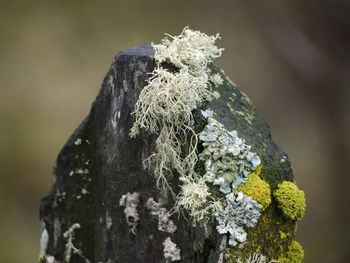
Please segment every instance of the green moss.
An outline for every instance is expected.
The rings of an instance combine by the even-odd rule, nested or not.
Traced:
[[[296,241],[294,239],[289,246],[287,251],[283,256],[279,258],[280,263],[301,263],[304,257],[304,252],[301,245]]]
[[[268,182],[272,191],[276,189],[278,184],[285,180],[285,172],[280,165],[275,164],[274,159],[272,155],[265,153],[260,154],[260,155],[262,159],[262,164],[263,162],[264,166],[262,169],[262,173],[261,177]],[[267,151],[269,150],[265,150],[263,151]]]
[[[226,263],[236,263],[239,258],[244,262],[249,259],[250,255],[256,252],[259,252],[267,258],[266,262],[276,259],[285,253],[283,252],[288,251],[289,244],[294,237],[294,228],[295,222],[288,220],[283,216],[282,216],[273,200],[271,204],[261,215],[255,227],[246,229],[247,233],[247,239],[243,247],[229,247],[226,254]],[[288,234],[286,238],[281,238],[280,231]]]
[[[246,182],[238,187],[238,191],[241,191],[255,200],[260,204],[262,205],[262,211],[266,209],[269,205],[271,202],[271,191],[268,183],[267,183],[259,177],[260,173],[261,173],[262,165],[259,165],[254,172],[250,174]]]
[[[287,234],[282,231],[279,231],[280,235],[281,240],[282,239],[285,239],[287,236]]]
[[[297,220],[302,218],[305,213],[306,204],[304,192],[297,187],[293,182],[284,181],[278,185],[277,190],[273,193],[278,203],[278,207],[281,209],[283,214],[287,217],[293,220]]]

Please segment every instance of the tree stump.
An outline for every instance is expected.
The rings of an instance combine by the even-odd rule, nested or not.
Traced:
[[[292,170],[287,155],[272,141],[269,126],[260,115],[248,97],[233,84],[223,71],[213,64],[209,64],[210,74],[220,76],[222,82],[215,84],[215,98],[205,104],[205,108],[211,109],[215,113],[210,119],[221,124],[228,131],[234,130],[260,158],[262,164],[258,175],[269,187],[269,200],[253,228],[244,226],[246,237],[245,242],[229,245],[229,233],[223,234],[219,233],[215,215],[204,225],[193,223],[186,210],[174,214],[175,201],[172,195],[164,196],[158,188],[152,169],[146,166],[144,161],[155,151],[157,134],[148,134],[144,132],[134,138],[129,136],[134,120],[132,114],[141,91],[149,82],[149,74],[157,66],[154,58],[155,50],[150,44],[122,51],[116,56],[87,117],[72,135],[59,154],[54,170],[54,182],[51,192],[41,201],[40,216],[42,226],[40,262],[110,262],[129,263],[172,262],[261,262],[277,261],[284,262],[301,262],[302,251],[295,239],[296,220],[301,216],[291,217],[287,210],[296,211],[298,204],[287,190],[281,189],[281,182],[293,182]],[[202,131],[206,122],[199,109],[194,109],[196,131]],[[181,182],[175,171],[169,183],[175,195],[179,194]],[[218,189],[218,184],[211,188],[224,201],[225,197]],[[203,144],[199,141],[197,151],[203,151]],[[242,187],[242,192],[248,193],[250,189]],[[204,169],[203,163],[199,171]],[[283,203],[283,197],[288,201]],[[288,206],[289,199],[292,203]]]

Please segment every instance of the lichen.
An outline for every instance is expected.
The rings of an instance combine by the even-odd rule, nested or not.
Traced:
[[[204,118],[213,117],[214,113],[213,110],[208,109],[204,111],[201,111],[201,113]]]
[[[146,208],[147,208],[151,211],[151,215],[157,218],[158,220],[158,230],[164,232],[173,233],[177,230],[177,226],[175,225],[173,221],[170,217],[170,213],[169,212],[166,208],[162,207],[164,204],[161,199],[159,202],[155,202],[153,198],[149,198],[146,203]]]
[[[65,258],[65,262],[69,263],[72,255],[75,254],[82,258],[83,259],[85,263],[90,263],[90,262],[83,254],[81,249],[76,248],[73,242],[75,238],[75,232],[76,230],[81,228],[80,224],[79,223],[75,223],[65,232],[64,232],[63,236],[66,240],[64,256]]]
[[[284,215],[289,218],[293,220],[299,220],[304,216],[306,207],[305,195],[303,191],[298,188],[293,182],[285,181],[278,185],[277,190],[274,192],[274,196],[278,202],[278,206],[281,210]]]
[[[229,234],[229,245],[235,246],[238,242],[242,243],[246,241],[247,235],[243,227],[245,226],[250,227],[254,227],[260,215],[261,204],[259,204],[250,197],[240,192],[236,195],[232,193],[226,196],[226,202],[227,204],[223,212],[216,214],[216,218],[218,223],[217,229],[220,234]]]
[[[212,117],[226,118],[213,111],[218,109],[214,105],[210,105],[214,110],[206,108],[211,100],[215,98],[219,99],[218,91],[224,82],[220,71],[209,69],[208,64],[223,51],[215,46],[218,35],[210,37],[198,31],[193,31],[186,27],[179,36],[162,40],[161,44],[154,45],[156,66],[149,79],[148,85],[142,89],[133,113],[134,121],[130,134],[131,137],[147,134],[158,134],[154,153],[144,162],[153,172],[157,182],[157,187],[165,201],[166,192],[170,190],[174,199],[174,211],[190,217],[190,221],[195,225],[199,223],[203,228],[215,221],[217,230],[224,245],[218,256],[219,261],[232,262],[264,263],[288,254],[288,247],[294,237],[295,222],[287,218],[299,218],[304,212],[299,211],[302,203],[289,197],[289,203],[285,199],[285,191],[278,189],[274,194],[275,199],[271,199],[271,191],[275,191],[278,184],[287,178],[285,169],[279,165],[286,162],[286,156],[275,156],[268,147],[263,130],[268,129],[267,125],[252,110],[253,106],[246,94],[230,94],[226,101],[237,125],[237,130],[230,131]],[[145,205],[158,220],[158,230],[170,233],[175,230],[169,226],[170,215],[161,203],[150,198]],[[168,238],[163,242],[165,262],[180,260],[180,249]],[[253,128],[261,129],[256,136],[259,140],[253,140],[251,145],[246,144],[244,139],[239,136],[237,132],[246,132],[242,126],[247,126],[249,136]],[[170,181],[175,171],[178,177],[180,192],[177,187],[172,189]],[[283,212],[283,205],[289,208],[288,212]],[[284,217],[276,205],[282,209]],[[258,147],[264,148],[256,153]],[[231,81],[225,77],[225,83]],[[265,163],[263,168],[262,164],[261,157]],[[282,231],[286,236],[279,235]],[[289,211],[292,206],[294,212]]]
[[[178,261],[181,260],[181,249],[177,247],[177,245],[173,242],[172,241],[170,237],[168,237],[164,240],[163,244],[164,248],[163,252],[164,256],[166,262]]]
[[[199,222],[203,225],[209,221],[211,216],[218,212],[224,210],[220,200],[215,200],[212,196],[209,190],[206,179],[203,177],[192,178],[190,177],[184,177],[180,179],[182,180],[181,191],[177,199],[176,210],[179,211],[182,209],[188,211],[194,225],[195,225]]]
[[[217,74],[214,74],[210,76],[210,80],[215,86],[216,87],[217,87],[223,84],[223,80],[219,73],[215,73]]]
[[[158,187],[166,194],[171,188],[168,183],[168,179],[172,176],[174,169],[178,172],[180,176],[184,177],[193,172],[194,166],[197,161],[196,149],[198,138],[192,126],[194,120],[192,111],[204,102],[212,99],[213,95],[208,84],[209,78],[209,71],[206,65],[215,58],[221,55],[222,49],[215,47],[215,42],[220,36],[208,36],[198,31],[192,31],[187,26],[179,36],[163,39],[161,44],[154,45],[156,66],[150,77],[149,84],[143,88],[134,109],[133,115],[135,120],[129,136],[136,137],[143,130],[149,133],[159,134],[156,144],[156,151],[147,160],[148,166],[153,168]],[[179,138],[187,138],[189,143],[185,155]],[[172,72],[162,66],[164,62],[172,64],[178,69]]]
[[[236,263],[237,258],[241,258],[243,262],[248,259],[253,252],[259,252],[266,256],[267,261],[272,261],[278,259],[283,252],[288,250],[289,243],[294,239],[294,223],[283,216],[280,212],[273,200],[272,199],[272,204],[261,214],[256,225],[251,228],[246,228],[247,235],[247,239],[242,246],[228,247],[226,255],[226,263]],[[290,233],[286,238],[282,239],[280,236],[280,231],[286,233]]]
[[[279,258],[280,263],[301,263],[304,257],[304,252],[301,245],[296,241],[294,239],[289,246],[287,251],[285,252],[283,256]]]
[[[263,180],[259,177],[261,170],[262,166],[260,165],[254,172],[250,174],[246,182],[240,185],[237,190],[242,192],[251,197],[255,200],[260,204],[262,205],[262,207],[261,211],[263,211],[268,207],[271,202],[271,192],[269,184]]]
[[[250,151],[251,147],[245,144],[244,140],[240,138],[235,130],[230,132],[223,127],[225,126],[209,116],[208,123],[199,135],[199,139],[203,142],[204,150],[199,155],[200,160],[204,161],[206,172],[204,176],[206,180],[220,186],[220,191],[226,194],[229,193],[247,180],[249,174],[251,173],[260,165],[261,161],[258,155]]]
[[[46,252],[49,240],[49,235],[44,222],[41,222],[41,228],[42,228],[41,232],[40,243],[40,247],[39,258],[42,257],[44,257],[46,254]]]
[[[173,36],[166,34],[169,38],[166,38],[161,41],[161,44],[153,45],[156,50],[155,59],[160,63],[167,62],[177,67],[186,69],[195,75],[201,75],[206,72],[207,64],[213,59],[221,56],[223,49],[215,46],[215,41],[220,38],[219,33],[213,36],[209,36],[203,33],[189,29],[189,27],[185,27],[179,36]]]
[[[258,252],[256,252],[251,255],[247,259],[244,263],[266,263],[266,257],[262,254]],[[238,258],[237,263],[243,263],[243,261],[240,258],[239,260]]]
[[[82,144],[82,142],[81,138],[77,138],[74,142],[74,145],[78,146]]]
[[[125,207],[124,212],[127,224],[132,227],[131,230],[133,234],[136,234],[136,227],[140,219],[139,214],[137,210],[137,208],[139,204],[139,199],[140,195],[137,191],[131,194],[129,192],[126,194],[122,195],[122,196],[119,202],[119,205]]]

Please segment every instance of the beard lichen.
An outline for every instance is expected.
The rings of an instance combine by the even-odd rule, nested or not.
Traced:
[[[208,36],[198,31],[193,31],[186,27],[178,37],[167,36],[170,38],[163,39],[161,44],[154,45],[156,66],[152,73],[148,84],[141,92],[133,113],[135,120],[130,133],[131,138],[137,136],[141,130],[160,135],[156,141],[156,151],[147,159],[149,166],[153,168],[158,187],[165,193],[171,189],[168,184],[168,179],[172,176],[174,169],[182,178],[192,173],[197,160],[196,149],[198,138],[193,128],[194,119],[192,111],[204,102],[211,100],[214,96],[210,89],[208,63],[221,55],[222,49],[216,47],[215,42],[220,35]],[[177,68],[177,72],[171,72],[162,66],[164,62],[169,63]],[[184,139],[188,139],[189,145],[185,157],[182,148]]]
[[[177,199],[175,208],[178,212],[182,209],[187,210],[195,226],[199,221],[203,226],[210,220],[211,216],[223,210],[223,205],[221,200],[215,200],[212,195],[208,186],[206,179],[202,177],[192,178],[188,176],[181,178],[182,183],[181,187],[181,191]]]

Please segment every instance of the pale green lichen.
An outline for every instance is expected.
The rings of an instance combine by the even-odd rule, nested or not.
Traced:
[[[179,36],[173,36],[166,34],[168,38],[163,39],[160,44],[153,45],[156,50],[155,58],[158,63],[166,62],[170,63],[179,68],[185,69],[194,75],[206,75],[207,79],[207,65],[214,59],[221,56],[223,49],[219,48],[215,45],[216,40],[220,38],[219,34],[209,36],[203,33],[189,29],[189,27],[185,27]]]
[[[240,191],[237,195],[232,193],[226,195],[226,205],[224,211],[216,214],[216,217],[218,224],[216,228],[220,234],[229,234],[229,245],[233,246],[237,245],[238,242],[242,243],[246,241],[247,234],[243,227],[245,226],[250,227],[254,227],[258,220],[260,213],[261,205],[259,204],[250,197],[246,195],[241,192]]]
[[[269,205],[271,202],[271,192],[269,184],[260,178],[259,176],[261,172],[262,166],[260,165],[254,172],[250,174],[246,182],[240,185],[237,190],[242,192],[251,197],[255,200],[260,204],[262,205],[262,211],[266,209]]]
[[[152,73],[148,84],[141,92],[133,113],[135,120],[129,136],[135,137],[143,130],[149,133],[159,134],[156,144],[156,151],[148,159],[149,167],[153,168],[158,187],[165,193],[169,190],[168,179],[172,176],[173,170],[177,171],[182,178],[193,172],[194,166],[197,161],[196,149],[197,143],[197,136],[192,127],[194,120],[192,110],[202,103],[212,99],[213,95],[208,84],[209,80],[207,64],[215,58],[221,55],[222,49],[215,47],[215,42],[220,36],[208,36],[198,31],[192,31],[187,26],[179,36],[163,39],[161,44],[153,45],[155,52],[156,67]],[[178,72],[171,72],[163,67],[162,62],[168,62],[178,68]],[[187,139],[189,145],[185,155],[179,138]]]
[[[245,213],[246,218],[243,218],[243,210],[248,207],[255,207],[256,202],[245,195],[241,194],[234,198],[235,194],[233,193],[237,188],[237,186],[244,182],[249,174],[260,164],[260,158],[254,153],[250,151],[250,146],[246,145],[242,139],[238,137],[236,131],[228,132],[221,123],[210,117],[211,114],[207,114],[202,112],[202,116],[207,117],[207,124],[203,130],[198,136],[204,147],[203,151],[199,155],[200,159],[204,162],[206,173],[202,176],[194,174],[190,177],[179,177],[182,182],[180,194],[178,197],[176,206],[177,210],[183,209],[188,211],[194,223],[201,222],[202,224],[208,221],[214,213],[219,224],[218,231],[222,234],[227,233],[231,233],[230,244],[235,245],[237,240],[241,242],[246,238],[246,234],[242,226],[246,224],[242,223],[245,220],[249,222],[249,211]],[[210,185],[220,185],[220,191],[226,194],[226,202],[221,202],[219,198],[214,198],[210,190]],[[233,199],[240,203],[242,199],[244,204],[250,203],[255,204],[241,207],[236,206],[231,202],[235,202]],[[259,210],[261,206],[257,205]],[[234,217],[237,217],[236,222]]]
[[[203,142],[204,150],[199,154],[199,158],[204,161],[206,172],[204,176],[207,181],[220,186],[220,191],[227,194],[236,189],[241,184],[247,180],[249,174],[255,170],[260,165],[261,161],[258,155],[250,151],[251,147],[245,144],[244,140],[239,137],[236,131],[227,131],[222,124],[210,117],[208,119],[208,123],[199,135],[199,139]]]
[[[196,178],[186,177],[181,178],[182,182],[180,195],[178,196],[175,208],[178,212],[182,209],[187,210],[195,226],[199,221],[203,224],[209,221],[211,216],[218,212],[224,210],[220,200],[215,200],[212,196],[210,192],[205,178],[201,177]]]
[[[294,239],[289,246],[287,251],[279,258],[279,262],[282,263],[301,263],[304,257],[304,252],[301,245],[296,241]]]
[[[274,192],[274,196],[278,202],[278,206],[281,210],[284,215],[289,218],[293,220],[299,220],[304,216],[306,207],[305,195],[303,191],[298,188],[293,182],[285,181],[278,185],[277,190]]]
[[[213,86],[217,87],[223,84],[223,80],[220,74],[216,73],[217,74],[214,74],[210,76],[210,81],[215,85]]]

